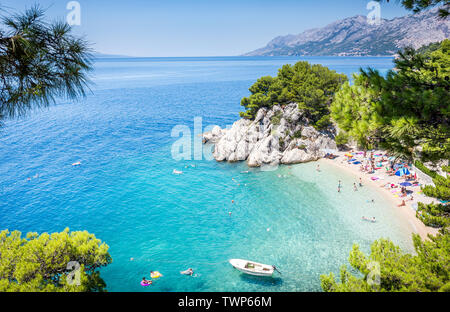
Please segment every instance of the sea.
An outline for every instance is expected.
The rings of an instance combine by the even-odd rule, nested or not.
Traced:
[[[45,109],[33,110],[25,116],[4,122],[0,129],[0,229],[43,233],[61,231],[68,227],[72,231],[86,230],[108,244],[114,262],[100,270],[108,291],[142,292],[215,291],[321,291],[320,275],[332,272],[338,276],[340,267],[347,264],[352,245],[357,244],[367,253],[373,240],[388,237],[406,251],[412,252],[411,227],[384,199],[380,193],[369,185],[353,190],[354,176],[328,164],[322,164],[318,173],[315,162],[267,170],[248,168],[245,162],[235,163],[217,162],[211,158],[211,146],[198,145],[198,134],[212,125],[231,126],[239,117],[241,98],[249,95],[249,88],[260,76],[275,75],[281,66],[302,60],[326,66],[350,77],[361,68],[374,68],[384,73],[393,68],[393,57],[206,57],[184,58],[96,58],[88,95],[78,101],[62,99]],[[234,257],[275,265],[281,273],[276,273],[272,279],[243,275],[227,262]],[[139,284],[143,277],[150,278],[150,271],[158,271],[163,275],[147,288]],[[191,150],[178,148],[182,138],[191,140]],[[195,270],[193,277],[179,274],[188,268]],[[376,217],[377,223],[363,221],[361,216]],[[339,179],[343,185],[341,193],[336,193]],[[183,174],[173,174],[175,169]]]

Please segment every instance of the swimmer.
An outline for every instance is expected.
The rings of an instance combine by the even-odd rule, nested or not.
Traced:
[[[232,213],[232,212],[230,210],[229,215],[230,217]]]
[[[194,272],[192,268],[188,268],[187,270],[180,272],[181,274],[188,275],[192,276]]]
[[[373,223],[376,222],[375,217],[372,217],[372,219],[368,218],[367,218],[364,216],[361,218],[366,221],[369,221]]]
[[[320,172],[320,165],[317,165],[316,171]]]
[[[72,166],[77,166],[81,165],[81,161],[80,161],[73,163]]]
[[[152,283],[152,281],[150,280],[148,280],[144,277],[143,276],[142,283],[142,284],[147,285],[151,285]]]
[[[233,203],[234,203],[234,200],[230,201]]]
[[[134,258],[132,257],[131,256],[130,261],[134,261]]]

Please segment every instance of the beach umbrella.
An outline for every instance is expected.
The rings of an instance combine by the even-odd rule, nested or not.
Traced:
[[[412,186],[412,184],[408,182],[404,182],[399,184],[402,186],[406,186],[404,187],[408,186]]]
[[[399,176],[403,176],[411,173],[409,171],[407,168],[400,168],[399,170],[395,172],[395,175]]]

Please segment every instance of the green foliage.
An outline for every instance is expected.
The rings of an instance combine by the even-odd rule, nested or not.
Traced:
[[[63,232],[50,234],[44,233],[40,235],[36,233],[28,233],[26,238],[22,237],[20,232],[16,231],[10,232],[6,230],[0,232],[0,292],[10,291],[15,292],[72,292],[103,291],[106,286],[99,273],[98,269],[112,262],[111,256],[108,252],[109,247],[94,236],[85,231],[81,232],[70,232],[66,228]],[[80,285],[67,282],[74,276],[73,271],[68,265],[70,261],[77,261],[80,265]]]
[[[427,55],[441,48],[442,41],[440,42],[434,42],[423,46],[418,49],[417,48],[417,53],[425,55]]]
[[[349,140],[349,138],[347,134],[345,132],[341,131],[335,138],[335,141],[338,146],[342,146],[347,144]]]
[[[432,7],[439,6],[441,6],[438,11],[438,14],[440,18],[444,19],[448,17],[450,13],[450,1],[448,0],[401,0],[401,4],[407,9],[412,11],[415,13],[417,13]],[[385,1],[389,2],[389,0],[375,0],[379,2],[383,2]]]
[[[446,201],[450,200],[450,178],[448,174],[445,178],[434,171],[433,171],[424,166],[420,161],[416,161],[415,164],[417,168],[426,174],[432,177],[435,187],[428,185],[421,187],[425,195]],[[449,168],[443,167],[444,171]]]
[[[346,132],[348,136],[353,137],[362,148],[369,149],[372,147],[371,137],[375,136],[382,125],[383,119],[378,115],[379,105],[376,99],[380,95],[374,90],[366,87],[366,80],[360,75],[354,75],[354,86],[347,83],[336,93],[335,99],[330,108],[332,118],[336,121],[340,128]]]
[[[330,115],[324,115],[315,123],[314,128],[318,130],[325,130],[331,126],[332,124],[331,120]]]
[[[386,77],[381,76],[378,71],[370,69],[366,71],[362,70],[360,75],[355,78],[354,86],[347,84],[337,93],[331,108],[331,115],[340,127],[356,140],[363,147],[368,148],[376,146],[383,148],[398,156],[402,156],[410,159],[417,158],[433,161],[450,158],[449,94],[450,86],[449,76],[450,72],[450,40],[444,40],[441,44],[439,49],[424,55],[418,53],[412,49],[405,49],[395,61],[396,69],[389,72]]]
[[[428,185],[423,187],[422,189],[425,195],[431,197],[446,201],[450,200],[450,189],[448,186],[439,184],[435,187]],[[446,184],[450,183],[450,179],[447,178]]]
[[[421,161],[417,160],[414,163],[415,166],[424,173],[434,179],[438,177],[440,175],[436,173],[437,172],[431,170],[424,165]]]
[[[280,125],[280,123],[282,115],[281,111],[278,111],[278,112],[274,114],[274,115],[271,119],[271,123],[274,125]]]
[[[341,269],[340,282],[336,282],[335,278],[332,273],[320,276],[322,289],[327,292],[369,292],[373,291],[408,292],[449,291],[450,253],[450,236],[448,232],[443,232],[434,237],[430,237],[430,241],[422,241],[418,235],[413,235],[414,246],[417,255],[404,254],[397,245],[386,239],[381,239],[374,242],[371,247],[371,252],[368,257],[360,250],[358,245],[354,245],[349,257],[349,261],[352,267],[360,272],[361,277],[352,275],[344,265]],[[375,277],[379,275],[379,284]]]
[[[283,150],[285,146],[285,142],[283,138],[280,137],[279,140],[279,146],[281,150]]]
[[[43,20],[44,11],[38,7],[34,7],[21,14],[3,17],[0,26],[0,119],[22,115],[34,107],[47,106],[58,97],[76,98],[80,96],[84,96],[88,83],[87,73],[92,69],[90,51],[85,41],[72,35],[70,25],[61,22],[47,23]]]
[[[293,138],[301,138],[302,136],[302,131],[300,130],[296,131],[295,131],[293,135]]]
[[[334,94],[347,79],[345,75],[339,74],[321,65],[312,65],[307,62],[299,62],[294,65],[284,65],[278,72],[277,77],[266,76],[258,79],[250,88],[251,96],[241,99],[241,105],[245,107],[246,111],[240,114],[243,118],[253,119],[260,108],[265,107],[270,108],[275,105],[283,105],[291,103],[298,103],[300,109],[304,111],[306,117],[312,121],[313,125],[321,129],[329,126],[329,118],[323,116],[329,115],[329,106],[333,99]]]
[[[435,203],[428,204],[418,203],[418,208],[416,214],[417,218],[419,218],[425,225],[437,228],[444,227],[450,225],[450,205],[434,204]]]

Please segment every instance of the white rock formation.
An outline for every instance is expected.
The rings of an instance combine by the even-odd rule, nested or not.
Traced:
[[[234,162],[247,160],[249,166],[256,167],[264,165],[293,164],[313,161],[323,157],[326,149],[338,149],[331,133],[325,134],[308,125],[308,120],[302,116],[297,104],[293,103],[283,107],[275,106],[271,109],[262,108],[258,111],[254,120],[241,119],[235,122],[230,129],[222,129],[216,125],[211,132],[203,133],[203,142],[215,144],[213,155],[216,160]]]

